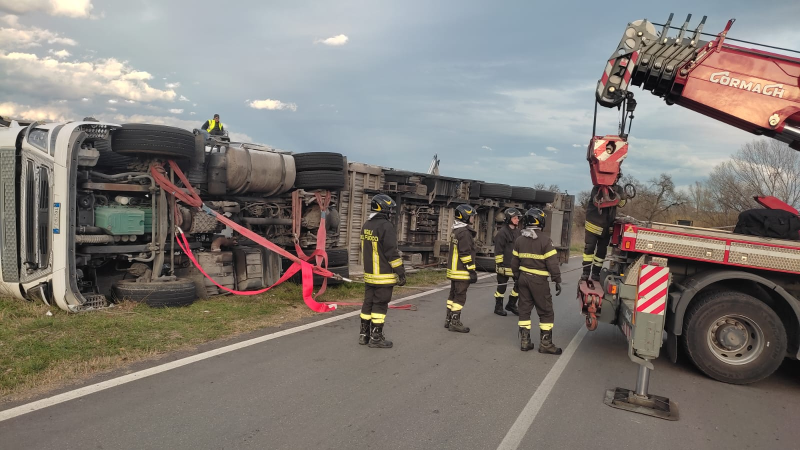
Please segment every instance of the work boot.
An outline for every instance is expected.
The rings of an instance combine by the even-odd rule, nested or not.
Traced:
[[[548,354],[561,355],[562,353],[562,349],[554,345],[552,341],[552,330],[540,330],[540,342],[539,353],[544,353]]]
[[[587,266],[584,266],[583,269],[580,279],[580,281],[585,281],[589,280],[590,277],[591,265]]]
[[[449,330],[455,332],[465,333],[469,333],[470,328],[465,326],[460,320],[461,312],[452,312],[452,316],[451,318]]]
[[[534,349],[534,345],[531,340],[531,331],[530,329],[519,327],[519,331],[521,338],[521,351],[528,351]]]
[[[518,312],[517,304],[518,296],[514,296],[510,295],[507,303],[505,307],[505,311],[506,310],[517,316],[519,315],[519,310]]]
[[[495,314],[502,316],[507,316],[507,313],[504,311],[503,306],[503,299],[504,298],[500,297],[499,298],[495,298],[496,303],[494,311]]]
[[[370,320],[366,320],[362,318],[360,325],[360,332],[358,341],[359,345],[368,345],[370,338],[370,326],[371,322]]]
[[[444,327],[447,328],[449,328],[451,323],[452,312],[448,307],[447,312],[446,319]]]
[[[594,281],[600,281],[600,271],[602,270],[602,266],[600,266],[592,265],[591,270],[591,279]]]
[[[371,336],[368,344],[370,348],[392,348],[393,344],[391,341],[386,340],[383,334],[383,328],[384,324],[373,324],[372,327]]]

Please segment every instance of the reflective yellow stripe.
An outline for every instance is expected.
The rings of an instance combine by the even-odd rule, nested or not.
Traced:
[[[451,310],[455,312],[459,311],[463,309],[463,305],[457,303],[453,303],[451,306]]]
[[[361,313],[360,316],[361,319],[366,320],[371,320],[371,314],[367,314]]]
[[[601,235],[603,231],[603,228],[599,226],[593,224],[587,221],[586,223],[585,221],[585,229],[591,233],[598,235]]]
[[[595,256],[593,258],[594,261],[599,262],[603,262],[604,260],[605,259]]]
[[[583,256],[583,262],[591,262],[593,258],[593,254],[588,254],[584,253]]]
[[[371,315],[371,319],[374,324],[381,324],[385,322],[385,319],[386,315],[384,314],[372,313]]]
[[[476,265],[474,264],[470,264],[472,265],[467,265],[466,268],[469,272],[470,271],[476,270]]]
[[[457,280],[468,280],[470,279],[469,274],[469,272],[465,271],[455,271],[447,270],[446,276],[448,279]]]
[[[460,259],[462,263],[466,264],[473,261],[471,255],[466,255],[468,256],[461,257]]]
[[[448,308],[453,304],[453,301],[451,300],[447,300],[447,304]]]
[[[519,320],[518,325],[520,328],[531,329],[531,320],[526,320],[528,321],[520,321]]]
[[[209,122],[209,126],[206,131],[210,133],[211,132],[217,127],[217,125],[214,119],[211,119],[207,122]],[[219,128],[222,129],[222,124],[220,121],[219,126]]]
[[[519,256],[519,253],[515,250],[513,250],[512,253],[512,255],[517,256]]]
[[[451,270],[456,271],[458,270],[458,250],[456,245],[453,245],[453,253],[452,257]]]
[[[537,270],[524,267],[520,267],[520,270],[527,273],[544,276],[548,276],[550,275],[548,271]]]
[[[398,259],[391,261],[390,264],[392,268],[396,268],[399,267],[403,265],[403,263],[402,259],[398,258]]]
[[[518,293],[512,288],[510,295],[515,297],[518,296]]]
[[[498,255],[496,256],[495,257],[495,262],[498,264],[500,264],[504,262],[504,255]]]
[[[386,285],[395,284],[398,280],[396,274],[379,274],[379,275],[364,273],[364,282],[368,284]]]
[[[496,291],[494,294],[494,297],[497,298],[502,298],[504,297],[504,293],[501,293]]]
[[[538,260],[547,258],[553,256],[557,254],[557,251],[554,249],[544,254],[523,253],[519,253],[517,256],[522,259],[523,258],[536,259]]]
[[[540,323],[539,326],[541,330],[548,331],[552,330],[552,329],[554,325],[553,323]]]
[[[499,267],[496,269],[496,273],[500,275],[511,277],[513,277],[513,270],[509,268]]]
[[[373,275],[377,275],[380,274],[380,270],[379,259],[378,253],[377,242],[373,241],[371,242],[372,246],[372,258],[373,272],[372,270]]]

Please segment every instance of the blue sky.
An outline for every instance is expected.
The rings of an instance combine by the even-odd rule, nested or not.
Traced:
[[[590,137],[594,86],[628,22],[643,18],[662,23],[672,11],[680,23],[688,12],[693,14],[692,27],[707,14],[706,32],[718,33],[730,17],[738,19],[729,36],[800,49],[800,34],[795,23],[800,14],[800,2],[684,1],[647,5],[640,3],[439,0],[435,1],[206,1],[0,0],[0,68],[6,77],[0,85],[0,114],[55,119],[78,119],[89,114],[116,122],[143,121],[193,128],[218,112],[234,136],[295,152],[338,151],[356,161],[416,171],[426,170],[434,153],[439,155],[443,175],[522,185],[557,183],[572,193],[591,187],[584,155]],[[753,137],[635,89],[639,103],[624,171],[645,180],[667,171],[682,186],[704,177],[712,167]],[[613,134],[616,130],[617,112],[601,109],[598,133]]]

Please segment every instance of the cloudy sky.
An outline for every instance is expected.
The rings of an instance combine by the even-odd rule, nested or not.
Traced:
[[[39,119],[78,119],[89,115],[116,122],[148,122],[195,128],[217,112],[234,137],[297,152],[337,151],[356,161],[416,171],[427,171],[433,153],[439,155],[443,175],[519,185],[556,183],[572,193],[591,187],[584,149],[590,138],[595,85],[628,22],[643,18],[662,23],[671,11],[677,14],[674,24],[693,12],[693,27],[703,14],[710,16],[704,31],[718,33],[730,17],[738,19],[729,36],[800,50],[800,3],[795,0],[754,2],[737,0],[609,3],[592,1],[360,0],[177,1],[137,0],[0,0],[0,115]],[[703,177],[752,136],[663,101],[635,87],[639,103],[624,171],[646,180],[666,170],[683,186]],[[599,134],[616,133],[617,111],[600,109]]]

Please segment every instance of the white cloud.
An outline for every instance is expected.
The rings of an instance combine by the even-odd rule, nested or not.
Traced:
[[[269,99],[263,100],[256,100],[249,102],[249,106],[255,109],[278,110],[289,110],[293,111],[293,112],[297,110],[297,105],[293,103],[285,103],[281,101],[277,100]]]
[[[73,119],[72,114],[68,108],[62,106],[52,105],[48,105],[33,107],[27,105],[23,105],[11,102],[0,103],[0,116],[9,117],[16,119],[31,120],[65,121]]]
[[[87,61],[66,62],[47,57],[41,58],[34,54],[16,52],[6,53],[0,52],[0,69],[4,74],[4,82],[6,86],[44,97],[79,98],[94,95],[104,95],[142,102],[157,101],[173,101],[177,94],[172,90],[160,90],[149,85],[146,81],[152,77],[149,73],[135,70],[126,62],[112,58]]]
[[[62,59],[71,56],[70,52],[64,49],[57,51],[52,50],[54,49],[50,49],[48,53],[49,53],[60,59]]]
[[[530,152],[529,155],[530,156],[536,157],[537,155],[536,153],[532,152]]]
[[[130,104],[134,104],[137,102],[133,100],[125,100],[125,102]]]
[[[78,45],[76,41],[72,39],[63,37],[57,33],[44,29],[36,27],[31,27],[20,24],[17,16],[13,15],[0,16],[0,20],[5,26],[0,27],[0,49],[6,49],[4,50],[38,47],[45,43],[73,46]]]
[[[172,116],[160,116],[136,114],[130,115],[119,114],[109,115],[105,115],[101,114],[98,119],[116,123],[146,123],[151,124],[173,126],[191,131],[201,125],[195,120],[186,120]],[[246,134],[237,132],[229,131],[229,135],[232,140],[242,142],[257,143],[253,138]],[[226,123],[226,129],[232,126]]]
[[[248,135],[243,133],[231,132],[229,132],[229,136],[232,141],[237,142],[254,143],[254,139]]]
[[[547,150],[547,151],[555,153],[559,151],[557,148],[550,146],[549,146],[544,149]]]
[[[196,113],[195,112],[191,112],[188,114],[192,115],[196,115]]]
[[[83,102],[89,102],[90,100],[91,99],[85,97],[80,100]]]
[[[181,86],[181,83],[179,82],[175,82],[173,83],[165,83],[165,87],[169,89],[173,89],[177,88]]]
[[[109,99],[107,103],[114,104],[118,103],[118,100],[113,99]]]
[[[90,18],[93,7],[92,0],[0,0],[0,10],[10,12],[16,14],[25,14],[31,12],[42,12],[49,15],[56,16],[64,16],[74,18]]]
[[[581,148],[586,147],[585,145],[577,144],[572,144],[572,147],[575,148]]]
[[[185,111],[182,109],[169,109],[169,112],[173,114],[181,114]]]
[[[324,45],[333,46],[340,46],[344,45],[348,42],[349,38],[343,34],[324,39],[318,39],[314,41],[315,44],[319,43]]]
[[[480,147],[491,152],[494,150],[491,147],[487,146],[483,145],[485,146]]]
[[[179,100],[180,101],[187,102],[191,101],[189,99],[182,95],[180,95]]]
[[[105,108],[110,111],[115,112],[117,111],[117,108],[109,107]]]

